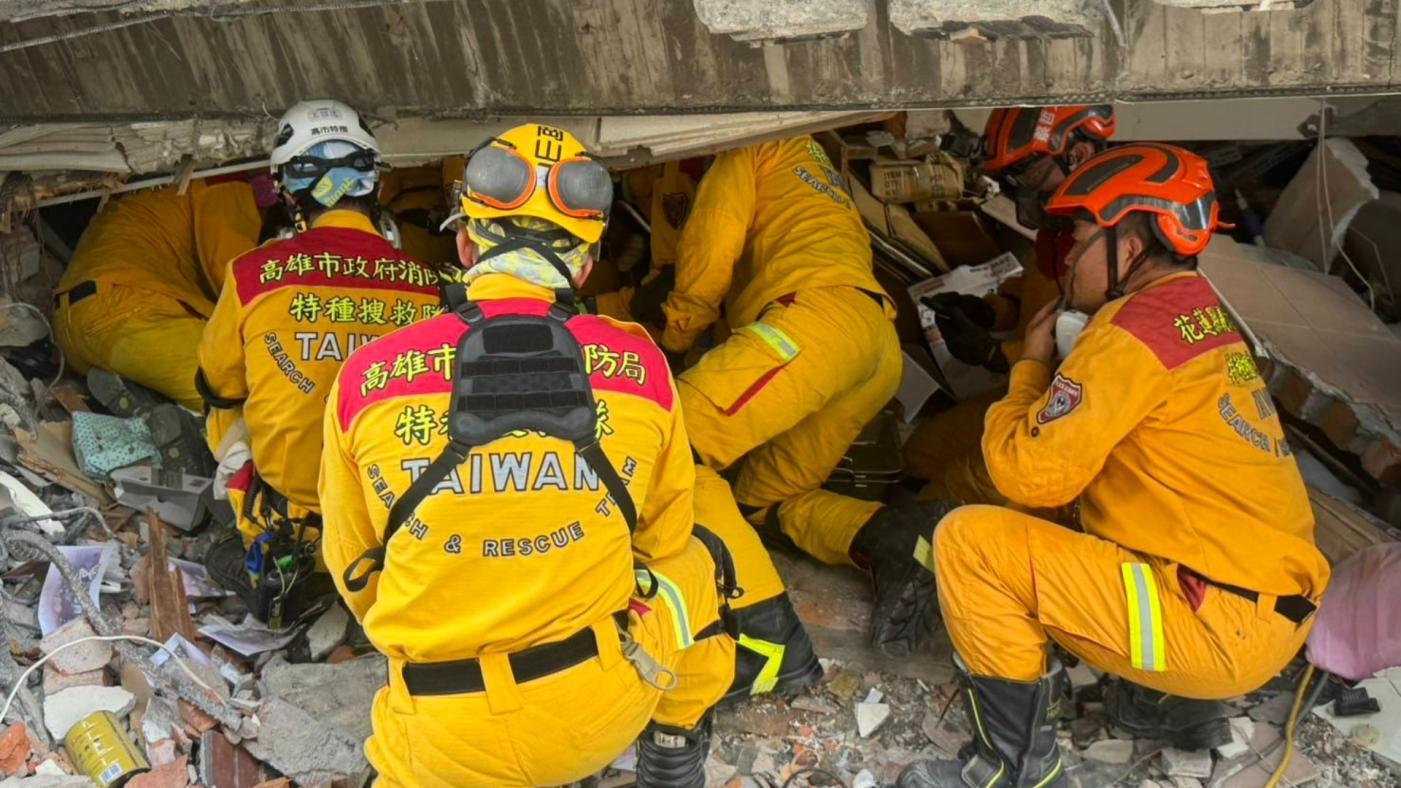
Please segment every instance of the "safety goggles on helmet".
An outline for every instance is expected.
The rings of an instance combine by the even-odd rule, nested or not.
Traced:
[[[1153,214],[1151,225],[1155,234],[1169,250],[1181,257],[1192,257],[1204,250],[1214,230],[1227,225],[1219,221],[1219,207],[1207,163],[1199,156],[1179,147],[1154,143],[1137,143],[1108,150],[1085,162],[1060,185],[1046,206],[1047,213],[1090,221],[1102,227],[1112,227],[1133,211]]]
[[[509,142],[495,138],[472,154],[464,170],[462,192],[464,198],[499,211],[512,211],[526,204],[538,190],[544,190],[554,208],[566,217],[581,219],[604,219],[612,202],[614,188],[607,168],[588,156],[577,156],[550,163],[532,163]]]
[[[1215,229],[1232,227],[1219,220],[1219,206],[1206,160],[1177,146],[1153,143],[1138,143],[1107,150],[1079,166],[1057,189],[1047,204],[1046,213],[1094,223],[1107,234],[1110,296],[1122,295],[1122,286],[1144,259],[1132,260],[1122,281],[1118,274],[1116,225],[1132,212],[1150,213],[1149,225],[1156,239],[1177,258],[1189,262],[1206,248]]]
[[[313,178],[338,167],[345,167],[361,171],[374,171],[378,165],[378,155],[375,151],[362,149],[340,157],[331,159],[304,155],[294,157],[282,165],[282,175],[289,178]]]
[[[1115,120],[1112,105],[1073,105],[1041,107],[1014,107],[995,110],[990,116],[984,131],[980,166],[985,172],[995,175],[1041,156],[1064,157],[1076,141],[1083,140],[1102,142],[1109,139],[1115,131]]]

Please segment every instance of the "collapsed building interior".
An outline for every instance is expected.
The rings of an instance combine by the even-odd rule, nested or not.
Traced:
[[[1310,492],[1320,547],[1332,564],[1401,537],[1401,101],[1392,96],[1397,10],[1361,12],[1350,0],[1251,10],[1148,9],[1149,0],[1102,12],[1072,4],[969,23],[892,0],[867,17],[868,3],[833,3],[829,14],[801,12],[727,20],[706,0],[664,2],[629,33],[619,1],[509,13],[466,2],[342,3],[286,16],[293,33],[276,32],[279,3],[223,0],[190,15],[179,1],[115,10],[78,3],[59,15],[16,0],[0,3],[0,74],[29,84],[0,115],[0,523],[5,528],[3,616],[9,647],[0,657],[10,727],[0,736],[0,775],[27,786],[89,783],[64,736],[89,711],[113,711],[150,771],[127,785],[360,785],[369,773],[359,746],[368,733],[370,693],[383,681],[383,662],[333,597],[285,633],[248,626],[241,603],[200,578],[211,523],[230,515],[210,493],[214,457],[163,475],[161,446],[104,422],[94,446],[73,438],[100,406],[51,340],[55,287],[91,219],[130,192],[265,175],[274,116],[291,87],[267,82],[313,57],[273,38],[327,31],[358,35],[368,51],[427,46],[432,30],[536,24],[540,35],[606,36],[614,44],[660,35],[679,48],[704,38],[709,49],[639,76],[612,52],[582,59],[590,89],[571,94],[536,67],[494,72],[483,42],[436,41],[436,57],[471,61],[476,89],[394,63],[358,91],[339,80],[369,73],[355,54],[323,53],[347,67],[306,66],[306,89],[364,101],[389,164],[378,200],[405,251],[436,266],[455,266],[453,232],[443,229],[467,153],[518,118],[550,121],[579,134],[612,169],[616,198],[596,271],[579,295],[593,299],[640,285],[675,260],[676,238],[710,156],[742,145],[810,133],[831,160],[868,227],[878,280],[895,300],[906,372],[898,395],[849,450],[827,488],[870,500],[908,500],[928,481],[906,467],[900,446],[918,424],[998,385],[996,379],[951,357],[921,296],[945,288],[982,296],[1019,274],[1035,234],[1018,223],[1015,204],[977,169],[978,137],[992,106],[1115,101],[1120,140],[1177,143],[1207,159],[1230,232],[1217,235],[1199,265],[1248,338]],[[954,757],[969,728],[957,709],[948,640],[938,638],[914,659],[899,661],[868,651],[863,638],[868,590],[860,577],[779,553],[774,558],[823,659],[825,682],[791,699],[762,699],[723,713],[707,770],[714,786],[886,785],[921,752]],[[1105,726],[1100,676],[1083,666],[1072,672],[1072,720],[1062,735],[1079,785],[1264,786],[1291,748],[1284,784],[1401,785],[1401,667],[1359,683],[1334,681],[1312,696],[1319,711],[1289,714],[1306,663],[1303,657],[1262,690],[1237,699],[1231,746],[1190,754],[1122,736]],[[206,46],[221,29],[246,52],[280,52],[291,61],[251,67],[243,82],[220,75]],[[151,639],[184,655],[179,665],[129,644],[92,643],[39,665],[55,646],[92,633]],[[1345,717],[1335,700],[1358,685],[1379,701],[1380,711]],[[591,785],[630,785],[635,761],[626,753]],[[82,56],[109,65],[108,74],[72,75]],[[124,53],[149,41],[162,42],[150,61]],[[566,67],[579,52],[550,54],[551,66]],[[265,238],[288,222],[269,211]],[[1233,53],[1223,67],[1212,47]],[[198,77],[183,84],[174,65]]]

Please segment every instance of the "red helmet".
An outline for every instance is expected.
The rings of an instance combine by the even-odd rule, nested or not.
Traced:
[[[1215,228],[1229,226],[1219,221],[1219,207],[1206,160],[1177,146],[1153,143],[1134,143],[1107,150],[1086,161],[1062,182],[1046,205],[1047,213],[1093,222],[1102,227],[1112,227],[1130,213],[1137,211],[1155,214],[1156,221],[1150,222],[1158,238],[1179,257],[1193,258],[1206,247]]]
[[[993,111],[985,127],[983,138],[981,167],[985,172],[996,173],[1043,155],[1058,157],[1064,155],[1079,138],[1094,141],[1108,140],[1115,131],[1115,120],[1112,105],[1076,106],[1021,107],[1001,108]]]

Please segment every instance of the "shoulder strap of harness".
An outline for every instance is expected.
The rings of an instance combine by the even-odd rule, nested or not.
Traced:
[[[470,327],[459,341],[453,369],[453,384],[449,414],[449,444],[391,505],[381,544],[362,553],[342,575],[347,589],[355,593],[366,587],[372,574],[383,569],[388,542],[430,494],[474,449],[518,430],[536,431],[573,442],[577,455],[593,470],[622,515],[631,535],[637,524],[637,511],[629,490],[597,440],[597,406],[584,368],[582,350],[565,324],[577,314],[571,306],[555,302],[544,317],[506,314],[487,319],[476,304],[466,300],[463,289],[455,287],[448,290],[449,307]]]

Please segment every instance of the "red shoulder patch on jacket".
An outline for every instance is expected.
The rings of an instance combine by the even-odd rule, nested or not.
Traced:
[[[432,269],[397,250],[379,236],[351,228],[320,227],[283,241],[262,245],[238,257],[232,264],[232,272],[241,304],[246,305],[259,296],[286,287],[332,287],[340,289],[389,290],[422,294],[436,294],[438,276]]]
[[[1171,370],[1211,350],[1243,341],[1236,326],[1221,306],[1218,298],[1208,283],[1199,276],[1191,276],[1149,288],[1132,295],[1112,319],[1112,324],[1128,332],[1145,345],[1167,369]]]
[[[393,332],[357,349],[346,361],[339,374],[339,396],[336,405],[341,428],[346,430],[356,417],[372,404],[393,398],[423,396],[450,392],[452,363],[466,325],[454,314],[444,314]],[[583,315],[571,319],[568,326],[581,346],[592,390],[617,392],[649,399],[669,411],[673,405],[668,366],[660,350],[646,338],[635,336],[595,316]],[[487,318],[503,314],[545,315],[550,304],[536,299],[504,299],[479,303]]]

